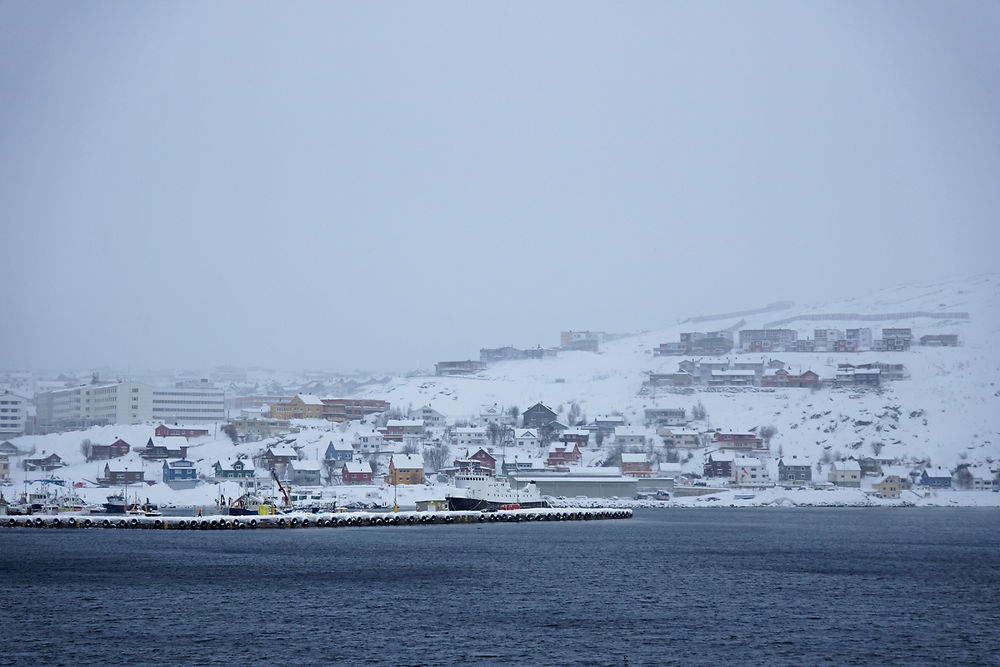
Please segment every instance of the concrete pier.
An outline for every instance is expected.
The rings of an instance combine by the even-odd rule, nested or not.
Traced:
[[[217,515],[193,517],[95,514],[84,515],[68,513],[54,515],[25,515],[0,517],[0,527],[19,528],[53,528],[57,529],[86,528],[179,530],[209,530],[319,528],[373,526],[406,526],[465,523],[596,520],[632,518],[632,509],[594,508],[535,508],[486,512],[402,512],[394,513],[348,512],[318,513],[296,512],[268,515],[239,516]]]

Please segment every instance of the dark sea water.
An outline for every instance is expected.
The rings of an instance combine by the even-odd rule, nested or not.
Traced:
[[[784,509],[638,510],[632,520],[578,522],[202,532],[0,529],[0,607],[3,619],[2,664],[213,664],[242,665],[381,664],[402,665],[493,664],[563,665],[758,664],[1000,664],[1000,511],[969,509]]]

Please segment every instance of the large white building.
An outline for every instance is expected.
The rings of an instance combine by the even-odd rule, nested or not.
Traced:
[[[25,430],[28,400],[22,397],[5,390],[0,393],[0,435],[4,436],[21,435]]]
[[[154,420],[166,422],[196,422],[219,421],[225,419],[225,392],[206,383],[182,383],[172,387],[156,387],[138,382],[116,382],[93,384],[41,393],[36,396],[36,409],[39,428],[43,430],[65,427],[85,426],[89,424],[131,424]]]

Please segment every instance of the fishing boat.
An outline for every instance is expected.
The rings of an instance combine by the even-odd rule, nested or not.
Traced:
[[[252,516],[263,514],[275,514],[276,510],[274,502],[268,499],[264,499],[256,495],[250,493],[246,493],[226,508],[226,513],[231,516]]]
[[[534,482],[530,482],[523,488],[513,489],[508,478],[469,472],[456,475],[456,489],[446,496],[449,511],[492,511],[504,509],[514,509],[548,507],[548,502],[543,499]]]
[[[127,503],[125,493],[121,493],[107,496],[107,501],[102,504],[104,513],[115,514],[143,513],[147,515],[154,515],[148,513],[155,512],[159,515],[158,506],[149,502],[141,503],[137,496]]]

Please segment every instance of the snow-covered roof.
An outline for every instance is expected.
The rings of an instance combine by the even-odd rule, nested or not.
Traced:
[[[736,457],[733,462],[734,466],[741,467],[748,467],[753,466],[758,467],[762,465],[760,460],[755,457]]]
[[[321,466],[318,461],[310,460],[297,460],[291,462],[289,464],[293,470],[303,472],[313,472],[321,470]]]
[[[709,457],[714,461],[719,462],[734,461],[736,457],[735,453],[730,451],[721,451],[717,452],[712,452]]]
[[[151,443],[153,447],[163,447],[169,449],[178,449],[183,446],[186,447],[188,444],[188,440],[182,436],[151,436],[147,441],[147,446]]]
[[[370,465],[362,461],[348,461],[344,463],[344,467],[348,473],[355,474],[360,474],[364,473],[368,474],[372,473]]]
[[[748,377],[755,376],[755,372],[751,370],[712,370],[712,377]]]
[[[614,431],[615,437],[645,437],[645,432],[637,428],[626,426],[617,426]]]
[[[532,429],[516,429],[515,432],[515,436],[517,439],[528,438],[537,438],[537,433]]]
[[[415,454],[405,455],[407,454],[393,454],[391,460],[395,468],[414,469],[422,469],[424,466],[423,460],[421,455]]]
[[[306,405],[311,405],[322,406],[323,404],[321,399],[315,395],[311,394],[297,394],[298,398]]]
[[[298,454],[293,448],[285,446],[281,447],[272,447],[268,449],[272,456],[273,457],[288,457],[297,458]]]
[[[387,427],[423,427],[423,422],[418,420],[388,420],[386,424]]]
[[[623,464],[628,463],[642,463],[647,462],[647,458],[645,454],[637,453],[621,453],[621,461]]]
[[[487,432],[485,428],[477,427],[459,427],[454,429],[453,430],[453,434],[468,435],[476,435],[485,436]]]
[[[860,472],[861,468],[859,463],[854,460],[848,460],[846,461],[834,462],[830,465],[833,470],[846,471],[856,471]]]
[[[600,415],[595,418],[595,422],[616,423],[625,423],[624,417],[616,415]]]
[[[786,456],[779,458],[779,463],[783,466],[811,466],[812,462],[808,457],[794,455],[792,456]]]

